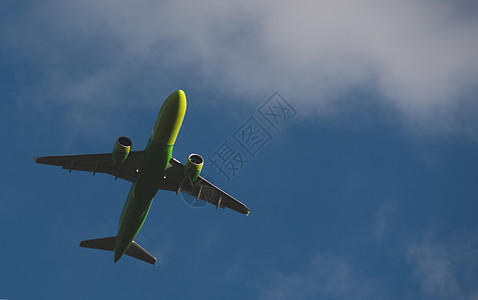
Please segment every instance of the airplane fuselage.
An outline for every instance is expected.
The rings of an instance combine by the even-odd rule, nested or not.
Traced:
[[[126,251],[141,228],[145,220],[151,206],[154,197],[158,191],[160,182],[172,157],[172,152],[175,141],[184,118],[187,104],[185,95],[183,91],[179,90],[170,95],[163,104],[157,118],[147,145],[144,152],[144,157],[138,172],[138,176],[135,182],[132,184],[122,211],[119,222],[116,245],[114,253],[114,261],[117,262]]]

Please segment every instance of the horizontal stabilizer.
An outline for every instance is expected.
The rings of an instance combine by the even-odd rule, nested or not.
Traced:
[[[125,253],[125,254],[138,259],[144,261],[153,265],[156,263],[156,258],[154,257],[138,244],[135,242],[133,240],[129,247]]]
[[[114,251],[116,244],[116,236],[112,237],[96,239],[81,241],[80,243],[80,247],[90,248],[95,249],[111,251]]]
[[[81,247],[96,249],[102,250],[113,251],[115,250],[116,242],[117,237],[110,237],[104,238],[81,241],[80,246]],[[138,244],[133,241],[132,242],[125,253],[127,255],[154,265],[156,262],[156,258],[149,253],[143,248]]]

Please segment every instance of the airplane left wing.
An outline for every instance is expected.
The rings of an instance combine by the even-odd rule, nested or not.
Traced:
[[[216,208],[228,208],[243,214],[248,215],[250,211],[245,205],[220,189],[201,176],[200,176],[194,181],[183,179],[184,169],[184,165],[174,158],[172,158],[166,170],[164,178],[161,182],[159,188],[165,190],[185,193],[196,197],[196,202],[199,198],[216,206]]]
[[[75,170],[93,172],[93,176],[96,173],[104,173],[112,175],[116,178],[121,178],[131,182],[135,182],[144,153],[143,151],[132,151],[124,163],[120,165],[115,165],[112,157],[112,153],[97,154],[77,155],[55,156],[47,156],[35,157],[34,160],[36,163],[59,166],[70,171]]]

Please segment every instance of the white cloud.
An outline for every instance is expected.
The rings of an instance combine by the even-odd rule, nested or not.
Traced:
[[[413,124],[422,123],[445,129],[469,130],[470,124],[459,124],[458,119],[473,120],[460,107],[466,104],[468,109],[477,110],[472,97],[476,90],[476,79],[478,71],[478,19],[472,5],[465,1],[452,3],[428,0],[301,1],[297,2],[216,0],[194,1],[70,1],[48,0],[41,3],[35,3],[5,30],[11,44],[32,57],[46,69],[44,84],[51,93],[50,98],[65,99],[94,106],[96,99],[127,102],[131,95],[124,96],[125,90],[132,89],[148,98],[160,91],[164,94],[188,78],[190,87],[218,90],[223,94],[260,101],[277,89],[307,111],[312,115],[331,109],[333,100],[357,89],[378,93],[384,104],[396,108]]]
[[[355,270],[346,259],[327,253],[315,253],[315,255],[305,268],[299,271],[286,274],[277,272],[268,276],[269,282],[262,287],[261,299],[318,299],[322,297],[330,297],[340,299],[377,299],[381,288],[378,283],[365,278]]]
[[[407,258],[413,270],[415,277],[419,282],[423,292],[434,297],[434,299],[478,299],[478,289],[476,286],[476,281],[478,274],[478,233],[456,236],[452,238],[444,239],[438,239],[433,237],[429,232],[415,242],[409,245],[407,249]]]
[[[388,299],[392,298],[433,299],[478,299],[478,289],[475,282],[478,277],[478,232],[456,233],[452,237],[441,234],[437,235],[434,230],[426,230],[415,235],[414,239],[404,242],[396,239],[387,244],[386,251],[394,254],[385,256],[392,263],[377,268],[376,264],[384,258],[383,248],[378,252],[373,247],[367,246],[372,261],[368,261],[368,266],[360,265],[360,260],[356,258],[352,261],[343,256],[319,251],[303,266],[297,266],[294,270],[282,271],[276,270],[267,274],[263,274],[260,286],[260,298],[265,299]],[[403,264],[403,267],[388,268],[396,263]],[[349,255],[354,255],[355,250],[351,247]],[[402,286],[401,290],[396,290],[397,285]],[[395,281],[400,277],[401,284]]]

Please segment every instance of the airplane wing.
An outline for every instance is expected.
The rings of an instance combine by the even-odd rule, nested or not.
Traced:
[[[174,158],[172,158],[166,170],[164,178],[161,182],[159,188],[164,190],[175,191],[176,193],[181,192],[194,196],[196,199],[200,199],[210,203],[216,206],[216,208],[228,208],[243,214],[248,215],[250,211],[245,205],[223,191],[202,177],[200,176],[194,181],[189,180],[183,181],[184,165]]]
[[[77,155],[55,156],[47,156],[35,157],[34,160],[36,163],[60,166],[64,169],[68,169],[70,171],[75,170],[93,172],[93,176],[97,173],[106,173],[115,176],[115,180],[118,177],[131,182],[135,182],[142,159],[143,159],[144,151],[132,151],[124,163],[120,165],[114,165],[112,157],[112,153],[97,154]]]

